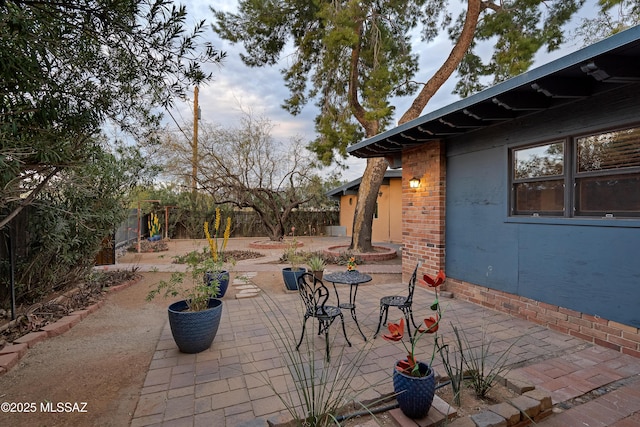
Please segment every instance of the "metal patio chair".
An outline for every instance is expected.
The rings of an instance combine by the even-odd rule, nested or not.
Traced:
[[[419,327],[414,320],[412,309],[413,297],[417,276],[417,272],[421,263],[418,263],[415,268],[408,284],[408,292],[406,296],[401,296],[397,295],[381,297],[380,302],[380,313],[378,326],[373,338],[375,339],[380,330],[382,323],[386,324],[387,320],[389,307],[396,307],[401,310],[404,316],[408,334],[411,340],[412,337],[410,325],[413,324],[417,331]]]
[[[326,351],[326,360],[330,361],[330,352],[328,332],[331,325],[336,318],[340,317],[344,336],[349,346],[352,346],[347,337],[343,315],[339,307],[325,304],[329,297],[329,291],[322,281],[318,279],[311,273],[306,272],[298,278],[298,289],[305,308],[304,319],[301,336],[296,348],[298,351],[302,342],[306,327],[307,319],[311,317],[315,318],[319,321],[318,335],[324,333],[325,337]]]

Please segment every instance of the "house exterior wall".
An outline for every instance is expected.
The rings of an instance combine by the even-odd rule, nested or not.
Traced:
[[[418,277],[421,282],[424,273],[432,275],[440,269],[444,269],[445,253],[445,202],[446,184],[445,180],[446,168],[445,147],[443,142],[432,142],[411,150],[405,150],[402,154],[403,173],[402,180],[402,231],[403,253],[403,280],[408,281],[417,263],[422,262],[422,266],[418,273]],[[416,189],[409,188],[409,181],[415,177],[420,179],[420,186]]]
[[[497,126],[442,142],[440,164],[436,166],[438,147],[429,144],[403,152],[403,181],[406,186],[413,175],[425,177],[428,186],[413,193],[403,186],[403,241],[406,247],[403,257],[404,279],[420,258],[425,262],[425,273],[446,266],[447,287],[455,296],[506,312],[569,334],[640,357],[640,310],[640,264],[638,254],[640,243],[640,220],[610,219],[509,217],[508,149],[514,146],[640,123],[640,83],[621,90],[609,92],[553,110],[532,115],[505,125]],[[440,177],[446,160],[446,179],[439,190],[435,184],[439,178],[425,174],[435,166]],[[446,187],[446,204],[442,201]]]
[[[394,243],[402,243],[402,179],[391,179],[389,183],[389,192],[388,190],[389,198],[389,240]]]
[[[339,214],[340,225],[345,227],[347,236],[351,237],[353,233],[353,220],[355,213],[355,209],[357,202],[357,195],[342,195],[340,198],[340,216]]]
[[[391,178],[388,185],[384,184],[380,186],[378,201],[378,217],[373,219],[372,228],[372,242],[386,242],[399,243],[403,240],[401,231],[402,221],[401,201],[402,195],[402,183],[400,178]],[[358,197],[354,194],[342,195],[340,198],[340,225],[345,227],[347,236],[352,236],[353,228],[353,220]]]

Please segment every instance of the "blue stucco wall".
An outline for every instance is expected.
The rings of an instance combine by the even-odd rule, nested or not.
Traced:
[[[446,272],[450,277],[615,321],[640,328],[640,221],[569,218],[512,218],[508,216],[508,147],[621,125],[637,124],[640,119],[640,89],[637,85],[620,93],[609,93],[584,103],[572,104],[570,108],[532,116],[506,126],[498,126],[463,138],[446,140],[447,160],[446,248]],[[602,113],[601,105],[611,106],[607,113]]]

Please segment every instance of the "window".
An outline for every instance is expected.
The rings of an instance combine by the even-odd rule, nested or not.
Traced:
[[[510,153],[512,194],[511,199],[511,215],[609,217],[640,217],[640,127],[581,136],[574,138],[512,149]]]
[[[576,202],[575,215],[592,215],[637,216],[640,212],[640,128],[634,128],[625,130],[603,133],[576,138],[577,161],[575,185],[577,190],[575,196]]]
[[[517,215],[525,214],[530,215],[562,215],[564,210],[564,188],[565,152],[563,140],[546,144],[513,150],[513,190],[514,206],[513,213]]]

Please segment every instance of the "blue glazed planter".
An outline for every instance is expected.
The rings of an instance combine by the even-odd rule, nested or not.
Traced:
[[[306,268],[299,267],[298,270],[294,271],[293,272],[291,268],[287,267],[282,269],[283,279],[287,290],[298,290],[298,279],[302,274],[306,272]]]
[[[223,298],[228,288],[230,277],[229,271],[224,270],[219,272],[216,272],[217,276],[216,275],[219,285],[219,292],[217,296],[219,298]],[[210,272],[205,272],[205,280],[208,286],[210,286],[212,281],[213,281],[213,277],[214,273]]]
[[[404,415],[412,419],[420,419],[425,417],[428,413],[431,407],[435,393],[435,378],[434,371],[426,363],[418,362],[419,368],[421,372],[425,372],[429,370],[429,374],[423,377],[413,377],[400,372],[394,367],[393,378],[394,390],[400,408]]]
[[[198,353],[207,349],[210,347],[216,335],[220,322],[222,311],[222,301],[218,299],[209,299],[208,309],[196,312],[190,311],[185,311],[188,307],[186,301],[182,300],[174,303],[169,306],[168,311],[169,321],[173,337],[180,351],[184,353]]]

